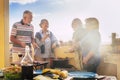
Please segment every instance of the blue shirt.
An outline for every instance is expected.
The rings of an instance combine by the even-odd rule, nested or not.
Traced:
[[[88,62],[89,63],[95,63],[96,61],[100,61],[100,52],[99,48],[100,50],[101,37],[99,32],[96,28],[95,30],[92,30],[88,32],[86,36],[84,36],[84,38],[80,41],[81,51],[84,58],[89,52],[93,52],[94,55],[93,56]]]

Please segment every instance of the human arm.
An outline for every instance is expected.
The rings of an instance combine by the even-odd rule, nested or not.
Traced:
[[[38,44],[36,43],[34,38],[32,38],[32,42],[33,48],[39,48]]]
[[[93,35],[89,37],[91,38],[87,39],[87,43],[88,43],[87,47],[89,50],[86,56],[83,57],[83,64],[87,64],[90,59],[94,57],[92,56],[97,57],[99,55],[99,51],[101,39],[99,34],[93,34],[95,35],[91,34]]]
[[[94,56],[94,52],[90,51],[84,58],[83,56],[83,64],[87,64],[90,59]]]
[[[21,47],[25,47],[26,44],[23,42],[22,42],[16,38],[17,36],[17,28],[16,24],[17,23],[13,24],[11,31],[10,39],[12,43],[13,41],[13,44],[17,44],[21,46]]]
[[[71,52],[71,53],[75,51],[80,50],[80,41],[77,41],[73,39],[72,42],[71,49],[70,47],[69,52]]]
[[[25,48],[26,44],[25,43],[18,40],[16,38],[14,35],[11,35],[10,38],[11,42],[12,42],[16,44],[21,45],[21,47]]]
[[[51,32],[50,31],[50,35],[52,47],[53,50],[56,46],[57,48],[58,42],[58,41],[54,34]]]
[[[44,44],[45,41],[48,36],[49,35],[45,35],[43,38],[42,35],[40,32],[36,32],[35,37],[35,41],[38,46],[39,47]]]

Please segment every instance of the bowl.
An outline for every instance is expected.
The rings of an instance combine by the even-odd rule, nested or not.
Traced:
[[[21,67],[15,66],[10,66],[12,67],[8,67],[3,70],[3,72],[5,80],[22,80],[21,77]]]
[[[5,73],[4,76],[5,80],[22,80],[21,77],[21,73],[15,73],[17,74],[13,73]]]

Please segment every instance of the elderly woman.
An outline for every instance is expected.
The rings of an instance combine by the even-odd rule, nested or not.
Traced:
[[[53,50],[56,46],[57,44],[57,40],[53,33],[52,32],[48,30],[49,26],[49,23],[47,19],[42,19],[40,23],[40,26],[41,30],[40,31],[36,33],[35,38],[36,43],[39,45],[39,48],[35,48],[34,52],[35,51],[34,59],[38,61],[48,61],[51,59],[49,58],[54,58],[54,55]]]

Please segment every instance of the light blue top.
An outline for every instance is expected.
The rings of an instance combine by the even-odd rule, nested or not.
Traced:
[[[38,33],[37,31],[35,38],[36,42],[39,46],[40,47],[43,43],[45,47],[45,53],[41,54],[41,49],[39,48],[35,48],[35,57],[46,58],[54,57],[54,54],[52,50],[52,46],[56,41],[57,43],[57,39],[56,38],[50,30],[49,33],[50,31],[50,36],[43,42],[41,42],[41,38],[44,36],[45,36],[42,32],[42,31],[41,29]]]
[[[101,37],[99,32],[97,29],[93,30],[92,30],[88,32],[86,36],[84,36],[84,38],[80,41],[81,51],[84,58],[89,52],[93,52],[94,54],[94,55],[88,62],[88,63],[92,63],[97,62],[94,60],[98,60],[99,62],[100,58],[100,52],[99,48],[100,50]]]

